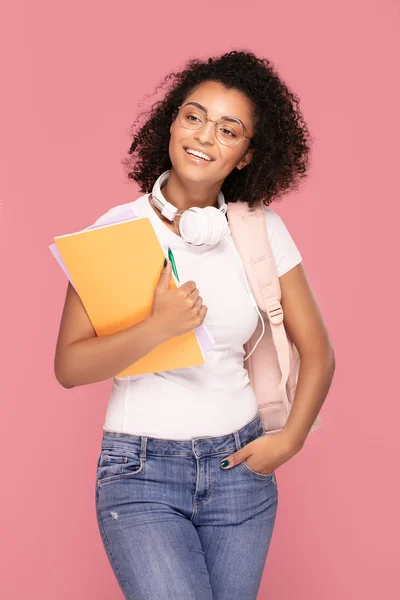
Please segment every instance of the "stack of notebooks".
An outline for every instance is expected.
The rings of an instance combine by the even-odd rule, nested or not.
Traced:
[[[121,205],[121,210],[108,219],[101,219],[99,224],[95,224],[81,231],[54,237],[54,243],[49,248],[78,294],[83,304],[97,336],[109,335],[130,327],[145,319],[151,313],[154,291],[159,279],[167,253],[163,249],[149,218],[138,218],[131,205]],[[213,346],[214,341],[204,324],[182,335],[170,339],[159,345],[121,372],[115,377],[132,379],[151,373],[200,365],[205,363],[205,353]],[[176,288],[179,283],[171,274],[170,289]]]

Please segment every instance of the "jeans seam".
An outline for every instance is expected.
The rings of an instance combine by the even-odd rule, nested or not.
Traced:
[[[185,457],[192,458],[196,456],[194,455],[189,453],[181,454],[163,454],[147,453],[147,456],[158,457],[166,457],[170,458],[179,457]],[[234,452],[235,450],[234,448],[230,449],[231,448],[228,448],[223,451],[219,451],[214,453],[204,454],[201,455],[201,458],[208,457],[223,455],[223,456],[230,452]]]
[[[118,581],[120,585],[125,596],[128,597],[128,592],[127,583],[122,573],[119,569],[118,564],[111,550],[111,546],[110,545],[104,528],[102,523],[102,519],[100,513],[100,512],[97,508],[96,510],[98,517],[98,523],[105,541],[107,551],[115,567],[116,572],[117,572],[120,579]]]

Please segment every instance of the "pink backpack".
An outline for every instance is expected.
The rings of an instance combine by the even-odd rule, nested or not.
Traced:
[[[275,262],[269,242],[266,226],[264,205],[250,209],[248,203],[239,201],[234,203],[228,203],[227,215],[233,241],[241,257],[247,278],[264,321],[265,332],[251,356],[244,363],[247,368],[251,384],[257,397],[259,413],[266,433],[273,434],[282,429],[287,421],[294,400],[300,365],[300,356],[294,344],[287,336],[283,321],[283,310],[281,304],[281,290]],[[263,330],[260,318],[255,332],[244,346],[247,355],[253,348]],[[311,427],[309,434],[319,428],[322,422],[319,414]]]

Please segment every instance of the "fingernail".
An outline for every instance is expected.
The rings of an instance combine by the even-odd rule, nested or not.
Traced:
[[[229,461],[227,460],[225,460],[221,462],[220,465],[222,468],[226,468],[229,464]]]
[[[164,269],[166,267],[168,263],[167,264],[167,260],[165,257],[164,264]]]

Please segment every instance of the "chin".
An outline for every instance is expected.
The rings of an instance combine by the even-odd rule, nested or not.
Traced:
[[[183,163],[175,165],[174,163],[172,167],[176,174],[180,179],[185,180],[196,182],[196,181],[201,182],[206,180],[206,175],[198,165],[194,164],[181,164]]]

